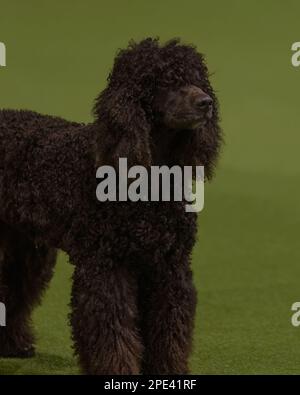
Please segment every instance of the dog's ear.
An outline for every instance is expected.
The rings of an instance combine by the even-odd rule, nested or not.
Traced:
[[[198,129],[179,134],[175,140],[171,148],[172,161],[176,164],[176,159],[183,166],[204,166],[205,179],[209,180],[213,177],[215,168],[219,155],[220,149],[223,143],[222,131],[219,125],[218,106],[217,99],[211,89],[209,93],[211,97],[213,97],[214,102],[213,115],[211,119],[207,122],[206,126],[202,127]]]
[[[183,133],[176,142],[176,146],[172,149],[173,155],[180,159],[182,165],[197,166],[204,166],[205,178],[206,180],[210,180],[214,176],[214,172],[219,156],[220,151],[223,143],[223,134],[220,126],[219,109],[219,105],[217,97],[210,83],[208,76],[208,71],[205,64],[202,63],[201,79],[197,83],[205,93],[211,97],[213,101],[212,116],[207,122],[205,126],[201,126],[197,129],[187,133]]]
[[[147,167],[151,164],[150,133],[151,127],[148,121],[140,100],[129,91],[125,89],[107,89],[103,91],[96,101],[94,109],[94,113],[96,117],[96,125],[98,125],[97,154],[97,165],[107,164],[117,167],[119,158],[127,158],[129,166],[139,164]]]
[[[204,166],[205,179],[209,180],[213,177],[215,168],[219,155],[220,149],[222,142],[222,133],[215,115],[209,124],[205,127],[194,131],[190,134],[187,142],[183,151],[183,155],[185,156],[184,161],[185,164],[189,164],[193,166]]]
[[[199,78],[198,83],[202,90],[210,96],[213,101],[212,116],[205,126],[195,130],[191,137],[190,145],[185,155],[190,155],[195,165],[199,165],[204,166],[205,177],[208,181],[214,176],[214,172],[219,156],[221,147],[223,143],[223,133],[220,126],[219,107],[218,99],[210,81],[210,75],[204,58],[202,55],[198,55],[200,60],[199,71]]]

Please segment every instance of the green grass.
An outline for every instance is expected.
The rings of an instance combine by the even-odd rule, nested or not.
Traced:
[[[117,48],[124,47],[130,38],[138,39],[150,35],[158,35],[165,39],[180,35],[185,41],[197,44],[199,49],[206,53],[210,69],[214,72],[212,79],[221,102],[222,122],[226,139],[217,177],[206,189],[205,209],[199,216],[199,240],[193,253],[193,266],[199,301],[197,313],[194,351],[191,359],[192,373],[223,374],[300,374],[300,330],[291,326],[291,304],[300,300],[300,268],[299,235],[300,217],[299,152],[300,136],[298,123],[300,70],[292,67],[290,62],[292,42],[300,40],[298,18],[300,7],[298,0],[265,0],[258,2],[247,0],[210,1],[190,0],[185,3],[177,0],[149,1],[144,0],[86,1],[63,0],[47,3],[31,0],[25,2],[1,0],[0,39],[7,45],[7,68],[0,68],[0,107],[29,108],[45,113],[55,114],[79,121],[89,121],[93,97],[105,86],[106,76]],[[29,360],[0,360],[0,374],[78,374],[76,361],[72,355],[70,335],[67,319],[72,267],[68,264],[65,256],[61,255],[57,266],[56,273],[42,306],[35,311],[34,320],[38,336],[38,353],[36,358]]]

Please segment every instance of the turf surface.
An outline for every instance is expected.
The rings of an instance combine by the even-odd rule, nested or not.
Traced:
[[[51,113],[79,121],[88,121],[93,98],[102,89],[116,49],[125,46],[130,38],[138,39],[150,35],[159,35],[164,40],[178,35],[186,41],[195,43],[207,56],[209,67],[214,72],[213,81],[221,101],[222,123],[226,136],[226,143],[216,179],[206,189],[205,209],[199,216],[199,241],[193,254],[193,265],[199,300],[197,314],[194,352],[191,359],[192,373],[231,374],[300,373],[300,329],[291,326],[291,304],[300,300],[299,203],[299,153],[300,135],[298,123],[300,70],[291,66],[291,43],[300,41],[298,17],[300,8],[298,0],[265,0],[258,2],[251,1],[191,0],[184,2],[176,0],[152,1],[141,0],[85,1],[57,0],[53,2],[0,0],[0,40],[7,45],[7,68],[0,68],[0,107],[28,108],[45,113]],[[67,322],[71,270],[65,255],[61,254],[53,281],[41,307],[36,310],[34,320],[38,336],[38,354],[31,360],[0,360],[0,374],[75,374],[79,372],[71,349],[70,332]]]

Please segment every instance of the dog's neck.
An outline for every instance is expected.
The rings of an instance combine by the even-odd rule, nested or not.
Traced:
[[[161,127],[157,127],[152,133],[152,156],[153,164],[161,166],[164,165],[170,166],[182,164],[182,160],[180,153],[184,151],[186,145],[188,140],[188,136],[187,134],[192,132],[184,130],[174,130],[168,129]]]

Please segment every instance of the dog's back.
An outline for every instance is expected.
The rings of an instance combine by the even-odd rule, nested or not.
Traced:
[[[85,125],[73,122],[69,122],[61,118],[43,115],[29,111],[1,110],[0,115],[0,220],[27,231],[35,228],[46,227],[48,222],[55,222],[55,216],[67,216],[72,207],[69,207],[74,198],[70,184],[83,179],[82,175],[83,167],[87,165],[86,152],[89,144],[90,134]]]
[[[50,135],[57,134],[63,134],[63,131],[78,127],[81,125],[74,122],[69,122],[61,118],[44,115],[32,111],[18,110],[0,110],[0,180],[3,176],[3,172],[22,164],[24,165],[24,159],[28,158],[28,154],[40,145],[43,145],[43,141],[47,139]],[[0,182],[0,191],[2,185]]]

